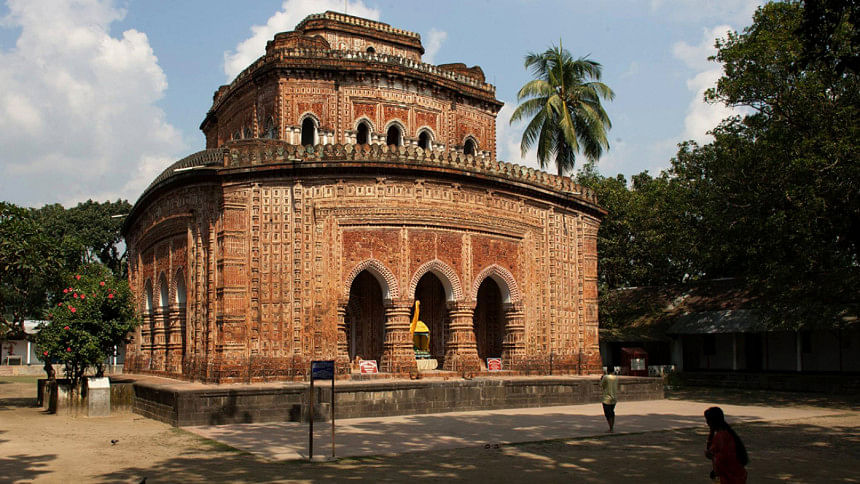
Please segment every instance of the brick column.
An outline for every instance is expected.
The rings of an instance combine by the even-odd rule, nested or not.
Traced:
[[[397,373],[418,371],[409,331],[410,322],[411,304],[405,301],[390,302],[386,300],[385,311],[385,336],[383,348],[383,353],[380,364],[380,372]]]
[[[503,369],[517,370],[525,355],[525,332],[524,311],[521,303],[510,303],[503,306],[505,317],[505,334],[502,346]]]
[[[350,365],[348,347],[346,320],[345,320],[347,309],[347,301],[339,301],[337,308],[337,339],[336,362],[337,373],[350,373]]]
[[[450,371],[479,371],[481,367],[477,352],[476,342],[473,325],[473,318],[476,301],[468,302],[453,302],[448,305],[450,322],[445,357],[443,368]]]

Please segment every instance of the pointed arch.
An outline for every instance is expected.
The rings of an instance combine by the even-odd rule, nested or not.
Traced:
[[[405,126],[400,120],[392,120],[387,123],[385,128],[386,138],[386,145],[403,146],[406,132]]]
[[[418,146],[425,150],[431,149],[435,138],[433,131],[428,127],[421,127],[418,132]]]
[[[478,292],[482,282],[488,277],[492,278],[497,284],[500,290],[503,303],[518,303],[521,299],[521,294],[514,277],[508,270],[496,264],[493,264],[483,269],[474,280],[472,287],[470,296],[472,300],[476,300]]]
[[[464,154],[469,155],[476,156],[478,152],[478,144],[476,140],[473,136],[469,135],[464,139],[463,146],[463,150]]]
[[[447,301],[460,301],[463,297],[463,292],[457,273],[448,265],[439,259],[435,259],[420,266],[413,275],[409,286],[407,295],[410,299],[414,299],[416,289],[421,278],[428,272],[433,272],[439,279],[445,290]]]
[[[178,307],[183,307],[186,305],[187,289],[186,282],[184,272],[182,268],[179,268],[176,272],[174,280],[175,301]]]
[[[275,125],[273,116],[269,116],[265,123],[265,132],[264,137],[270,139],[277,139],[277,131]]]
[[[371,138],[375,128],[373,123],[365,115],[356,120],[354,128],[356,133],[356,144],[364,145],[370,144]]]
[[[383,300],[398,299],[400,293],[397,281],[392,272],[381,262],[375,259],[367,259],[355,266],[348,274],[344,281],[343,292],[345,298],[348,299],[353,281],[362,271],[366,270],[376,278],[382,290]]]
[[[310,112],[306,112],[301,115],[299,119],[299,124],[301,128],[301,133],[300,142],[302,146],[315,145],[319,143],[319,132],[321,124],[319,118],[314,114]]]
[[[147,279],[145,283],[144,298],[144,314],[150,314],[154,311],[153,292],[153,287],[151,279]]]
[[[159,280],[159,308],[165,309],[169,307],[169,288],[168,284],[167,279],[164,273],[161,273]]]

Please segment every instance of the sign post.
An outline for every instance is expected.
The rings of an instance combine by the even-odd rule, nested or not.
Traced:
[[[309,460],[313,460],[313,433],[314,411],[314,380],[321,380],[330,379],[332,384],[331,389],[331,407],[330,411],[331,425],[331,431],[332,459],[335,459],[335,398],[334,375],[334,360],[316,360],[311,362],[310,396],[309,400],[310,404],[309,419]]]

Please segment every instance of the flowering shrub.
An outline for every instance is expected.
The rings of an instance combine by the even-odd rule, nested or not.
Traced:
[[[137,326],[137,319],[134,312],[131,293],[126,281],[115,277],[107,268],[99,264],[88,264],[70,279],[70,286],[65,288],[58,294],[59,304],[46,315],[48,322],[40,325],[35,341],[40,350],[37,354],[43,362],[58,362],[64,364],[66,376],[75,386],[84,375],[89,367],[95,367],[98,376],[102,375],[105,362],[113,355],[114,347],[125,344],[129,333]]]

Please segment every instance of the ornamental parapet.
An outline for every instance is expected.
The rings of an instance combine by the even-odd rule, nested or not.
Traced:
[[[141,199],[155,187],[171,177],[204,168],[227,169],[287,164],[292,168],[300,168],[304,165],[318,167],[322,164],[329,167],[337,166],[350,167],[383,165],[388,168],[438,169],[449,172],[482,175],[494,180],[511,182],[554,192],[567,198],[573,198],[600,211],[595,191],[575,183],[570,177],[555,175],[529,167],[495,160],[488,156],[465,155],[461,152],[450,150],[427,150],[414,146],[395,147],[378,144],[361,145],[343,144],[330,144],[306,146],[293,145],[281,140],[255,139],[229,142],[223,147],[201,151],[179,160],[163,172],[147,189]]]
[[[495,98],[495,86],[470,76],[438,66],[395,55],[330,49],[329,50],[301,48],[281,48],[273,50],[262,56],[241,72],[237,76],[229,85],[218,90],[211,110],[216,110],[227,95],[257,71],[267,66],[284,67],[300,67],[313,70],[326,70],[326,61],[343,69],[343,62],[353,62],[361,65],[362,72],[372,72],[374,68],[384,71],[386,67],[397,68],[404,75],[414,75],[418,73],[440,80],[454,81],[456,87],[465,88],[469,91],[475,90],[475,95],[500,104]]]

